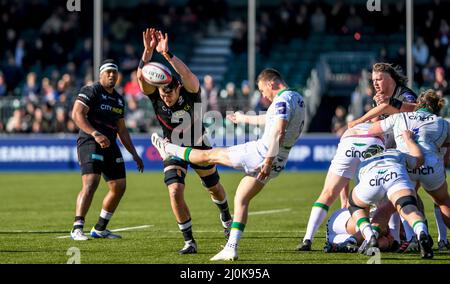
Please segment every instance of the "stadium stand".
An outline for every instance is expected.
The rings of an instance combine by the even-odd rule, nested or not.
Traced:
[[[272,67],[279,69],[291,86],[302,90],[309,101],[309,132],[330,132],[332,116],[339,105],[345,106],[350,116],[360,107],[353,105],[357,93],[365,98],[369,91],[367,77],[361,82],[362,70],[369,70],[373,61],[390,61],[405,68],[405,8],[403,2],[384,0],[382,12],[386,20],[379,23],[360,1],[260,0],[258,4],[257,24],[257,69]],[[0,133],[70,133],[77,132],[69,116],[75,94],[81,86],[92,81],[92,13],[90,1],[82,0],[83,13],[68,13],[61,1],[49,0],[18,1],[11,3],[1,0],[0,6]],[[230,0],[213,0],[209,1],[191,0],[161,1],[132,0],[126,1],[110,0],[104,2],[104,57],[116,58],[121,63],[122,77],[120,86],[125,92],[128,101],[127,126],[135,132],[146,132],[156,124],[150,104],[137,90],[133,71],[137,65],[141,48],[140,32],[147,26],[155,26],[168,32],[171,37],[171,47],[177,55],[185,60],[202,82],[205,75],[211,75],[218,91],[220,110],[226,111],[230,101],[249,110],[264,110],[268,103],[261,100],[258,93],[249,95],[247,79],[247,45],[246,6],[244,1]],[[449,49],[450,29],[445,11],[450,10],[450,4],[445,1],[419,1],[415,2],[416,42],[414,48],[415,68],[414,89],[437,88],[446,100],[450,98],[448,83],[450,71],[450,54]],[[225,87],[234,84],[233,96]],[[447,107],[444,114],[450,113]]]

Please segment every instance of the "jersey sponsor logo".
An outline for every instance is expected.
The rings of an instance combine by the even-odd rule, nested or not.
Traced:
[[[103,94],[101,95],[103,100],[107,100],[108,98],[108,96]]]
[[[363,147],[367,146],[367,144],[357,143],[353,143],[354,146],[356,146],[356,147],[352,147],[351,149],[346,151],[345,154],[346,157],[357,158],[362,158],[366,151],[361,151],[355,148],[358,147]]]
[[[90,98],[86,95],[81,93],[77,96],[84,99],[88,101],[90,101]]]
[[[412,120],[425,121],[433,121],[435,120],[434,115],[430,114],[424,116],[423,114],[414,114],[416,113],[409,115],[408,118]]]
[[[124,100],[120,99],[118,101],[119,106],[123,107],[124,105],[123,101]]]
[[[372,179],[369,181],[369,185],[372,186],[378,186],[383,185],[383,184],[392,180],[398,179],[398,174],[395,172],[390,172],[384,176],[377,178]]]
[[[102,104],[101,106],[100,104],[100,109],[103,110],[110,111],[116,113],[120,115],[124,113],[123,109],[115,107],[109,106],[111,105]]]
[[[412,169],[408,169],[408,173],[412,174],[421,175],[427,175],[434,174],[435,172],[434,168],[431,166],[426,166],[428,167],[421,166],[423,167],[419,167],[421,168],[410,170]]]
[[[279,166],[275,164],[275,165],[272,166],[272,171],[279,173],[280,172],[283,170],[284,170],[285,167],[283,166]]]
[[[278,104],[277,102],[275,106],[276,112],[276,114],[281,114],[283,115],[287,113],[287,107],[285,102],[278,102]]]
[[[180,110],[175,112],[174,112],[172,116],[173,117],[177,118],[181,118],[186,116],[190,114],[188,113],[184,110]]]

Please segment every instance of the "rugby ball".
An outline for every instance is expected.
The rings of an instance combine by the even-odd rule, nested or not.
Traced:
[[[157,86],[159,87],[164,86],[170,83],[172,79],[172,75],[170,69],[164,65],[156,62],[150,62],[145,65],[142,69],[142,75],[146,82],[152,85]]]

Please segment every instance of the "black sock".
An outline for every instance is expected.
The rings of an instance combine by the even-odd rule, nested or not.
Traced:
[[[101,217],[99,217],[97,224],[95,226],[95,230],[102,231],[104,231],[109,222],[110,221]]]
[[[189,220],[183,223],[179,223],[179,227],[181,232],[182,232],[185,242],[190,241],[194,241],[192,229],[192,225],[191,220],[190,218]],[[180,228],[183,227],[185,228]]]
[[[224,202],[223,204],[216,204],[219,209],[221,213],[220,214],[221,220],[224,222],[228,221],[232,219],[229,209],[228,202]]]
[[[81,216],[76,216],[74,222],[75,223],[73,227],[73,230],[78,229],[79,229],[83,230],[84,226],[85,218]]]

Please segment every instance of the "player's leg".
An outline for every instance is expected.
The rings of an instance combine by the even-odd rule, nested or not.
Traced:
[[[126,190],[126,180],[124,177],[123,179],[113,180],[107,182],[108,188],[108,192],[103,200],[102,205],[102,209],[99,217],[97,222],[94,227],[91,231],[91,236],[95,238],[103,238],[114,239],[121,238],[121,236],[113,233],[105,228],[108,224],[112,218]]]
[[[101,238],[114,239],[121,238],[121,236],[113,233],[106,228],[121,200],[126,190],[126,175],[123,157],[117,144],[114,143],[105,151],[103,169],[103,175],[108,187],[108,192],[103,200],[102,207],[98,221],[95,226],[91,230],[91,236],[95,238]]]
[[[421,253],[422,258],[433,258],[432,243],[431,237],[429,235],[428,229],[426,224],[423,215],[419,210],[417,206],[417,200],[412,190],[408,189],[399,189],[401,188],[393,190],[388,196],[389,199],[395,206],[400,215],[406,220],[413,229],[419,241]]]
[[[450,245],[447,239],[447,228],[444,222],[440,208],[437,204],[434,204],[434,213],[438,231],[438,249],[441,251],[450,249]]]
[[[371,256],[375,252],[378,245],[377,239],[379,235],[377,231],[372,228],[369,217],[369,204],[373,204],[379,201],[383,196],[382,192],[385,191],[380,187],[373,187],[367,190],[367,186],[364,181],[360,181],[360,182],[354,189],[350,194],[349,203],[349,211],[352,215],[352,219],[356,222],[356,225],[364,238],[364,241],[359,250],[360,253]],[[369,179],[366,176],[365,179]]]
[[[228,239],[231,227],[232,219],[229,209],[226,192],[225,192],[224,188],[220,182],[220,178],[216,166],[210,166],[206,168],[203,168],[195,165],[191,165],[202,180],[202,183],[209,193],[213,202],[218,208],[220,213],[219,218],[223,227],[226,239]]]
[[[76,202],[76,208],[75,219],[71,233],[71,239],[82,241],[88,240],[88,237],[84,235],[83,230],[86,216],[90,207],[93,198],[100,181],[104,157],[101,150],[97,148],[95,141],[88,141],[78,145],[77,147],[78,155],[82,177],[82,188],[78,195]]]
[[[226,166],[231,167],[233,166],[230,160],[227,152],[227,148],[217,148],[205,150],[194,149],[190,147],[182,147],[165,141],[155,133],[152,136],[152,142],[155,147],[159,152],[162,158],[172,156],[180,159],[184,161],[199,165],[213,165],[218,164]]]
[[[169,160],[164,163],[165,169],[164,168],[165,176],[164,181],[168,189],[171,207],[179,228],[179,229],[183,236],[184,244],[183,248],[178,251],[179,254],[191,254],[197,252],[197,245],[193,236],[191,215],[184,196],[185,186],[185,178],[187,171],[187,164],[183,162],[175,160]]]
[[[348,208],[349,190],[349,185],[347,182],[347,185],[340,191],[340,195],[341,208]]]
[[[78,195],[76,202],[76,211],[75,218],[72,231],[71,232],[71,238],[78,241],[88,240],[88,237],[84,235],[83,231],[85,222],[85,218],[91,205],[94,194],[100,182],[101,176],[97,174],[84,174],[82,177],[82,188]]]
[[[306,232],[302,242],[297,249],[301,251],[307,251],[311,250],[311,246],[315,235],[318,229],[325,219],[327,215],[329,208],[333,203],[336,199],[342,189],[348,184],[350,179],[340,176],[328,171],[324,186],[320,196],[314,204],[310,214]]]
[[[450,228],[450,197],[448,193],[448,189],[447,182],[444,182],[438,189],[430,191],[427,191],[428,193],[432,198],[435,204],[438,205],[442,214],[442,218],[447,228]]]
[[[243,233],[247,222],[248,214],[248,210],[249,204],[252,198],[256,196],[263,188],[264,184],[259,181],[255,178],[250,176],[245,176],[241,181],[237,189],[236,194],[234,200],[234,214],[232,226],[229,239],[224,249],[211,259],[211,260],[215,261],[220,260],[236,260],[238,257],[237,250],[238,244]]]

